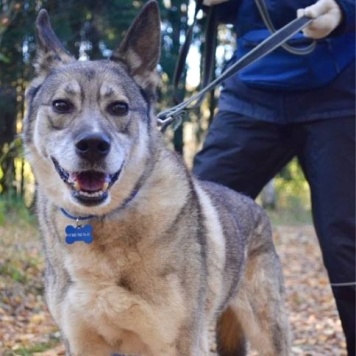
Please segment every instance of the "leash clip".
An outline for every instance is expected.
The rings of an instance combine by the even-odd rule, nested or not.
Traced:
[[[166,114],[162,113],[157,117],[157,122],[159,130],[164,133],[168,126],[172,124],[172,128],[174,132],[181,124],[183,120],[186,115],[186,111],[179,111],[175,113],[170,113]]]

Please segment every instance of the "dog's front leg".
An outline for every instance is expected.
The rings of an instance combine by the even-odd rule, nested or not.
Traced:
[[[112,354],[112,349],[106,344],[102,340],[98,335],[86,335],[87,340],[83,343],[79,343],[71,337],[71,341],[66,340],[64,343],[66,350],[66,356],[80,356],[84,355],[97,356],[101,356],[106,355],[108,356]]]
[[[208,328],[199,334],[194,328],[188,327],[182,327],[174,342],[164,345],[161,343],[150,345],[151,347],[152,355],[157,356],[210,356],[209,345]]]
[[[183,341],[179,340],[180,341],[177,341],[176,345],[165,345],[167,346],[162,345],[158,348],[153,350],[151,354],[154,356],[198,356],[196,355],[203,356],[209,356],[209,348],[207,347],[201,347],[201,345],[194,345],[188,344]]]
[[[66,356],[81,356],[85,355],[96,356],[109,356],[113,351],[111,347],[106,343],[104,339],[93,330],[89,327],[83,326],[78,319],[78,325],[66,325],[62,330],[63,336],[63,340],[66,350]]]
[[[171,355],[184,356],[208,356],[210,355],[209,348],[208,335],[203,335],[205,336],[201,336],[198,340],[189,337],[184,339],[180,338],[181,339],[177,340],[175,351],[176,352]]]

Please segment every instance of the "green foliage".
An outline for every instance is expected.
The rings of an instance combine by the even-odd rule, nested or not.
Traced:
[[[21,139],[18,137],[7,143],[7,140],[3,143],[2,148],[0,144],[0,193],[3,195],[13,196],[17,186],[21,186],[24,178],[22,175],[19,182],[16,181],[16,166],[20,169],[24,162],[22,158],[22,144]],[[18,194],[22,192],[19,188]]]
[[[8,351],[4,353],[4,356],[18,356],[16,355],[23,356],[31,356],[37,353],[41,353],[46,351],[52,348],[58,344],[59,343],[59,339],[53,339],[55,340],[49,342],[36,344],[32,346],[20,348],[14,351]]]
[[[289,202],[293,203],[293,198],[296,205],[295,196],[299,200],[299,204],[305,208],[310,210],[310,193],[309,186],[304,176],[300,166],[297,160],[298,159],[294,159],[282,170],[276,178],[276,189],[280,202],[282,206]]]
[[[309,185],[305,179],[302,171],[297,160],[294,159],[279,173],[275,179],[276,192],[277,196],[277,208],[269,210],[269,214],[274,224],[279,225],[288,225],[311,224],[312,222],[311,214],[310,193]]]
[[[290,196],[288,200],[284,206],[278,206],[274,209],[266,209],[267,212],[271,220],[273,225],[278,226],[282,225],[283,226],[287,225],[288,226],[308,225],[312,224],[311,211],[303,205],[298,197],[294,196]]]
[[[0,62],[2,62],[8,64],[9,64],[10,61],[9,58],[4,55],[0,53]]]
[[[8,192],[8,193],[0,195],[0,225],[4,225],[6,223],[19,223],[19,221],[26,223],[33,223],[35,220],[34,216],[31,212],[30,208],[27,207],[24,202],[22,197],[18,195],[13,191]]]
[[[0,275],[9,277],[13,280],[15,281],[23,284],[26,283],[26,277],[24,273],[10,262],[9,262],[1,265],[0,266]]]

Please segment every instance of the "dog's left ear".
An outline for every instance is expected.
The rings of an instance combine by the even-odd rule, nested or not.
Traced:
[[[112,54],[111,60],[125,63],[128,68],[129,72],[139,85],[151,95],[156,87],[158,79],[156,73],[156,68],[158,64],[160,56],[161,37],[160,24],[160,17],[158,3],[154,0],[150,0],[144,7],[134,21],[120,45]]]
[[[39,13],[36,20],[36,28],[37,50],[37,56],[35,64],[35,67],[37,74],[46,74],[56,66],[68,63],[75,60],[66,50],[54,32],[51,25],[50,21],[49,16],[46,10],[42,9]]]

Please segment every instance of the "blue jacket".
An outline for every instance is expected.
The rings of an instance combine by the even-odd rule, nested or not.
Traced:
[[[302,56],[294,55],[280,48],[225,81],[219,101],[219,109],[234,112],[253,118],[274,122],[286,123],[335,118],[355,115],[355,0],[337,0],[343,15],[342,23],[326,38],[317,41],[316,50],[309,55]],[[237,35],[237,49],[230,63],[246,53],[269,34],[253,0],[231,0],[216,7],[221,21],[232,23]],[[316,2],[312,0],[265,0],[270,16],[275,27],[279,28],[296,18],[296,9],[306,7]],[[300,34],[289,42],[295,46],[303,46],[310,41]]]

